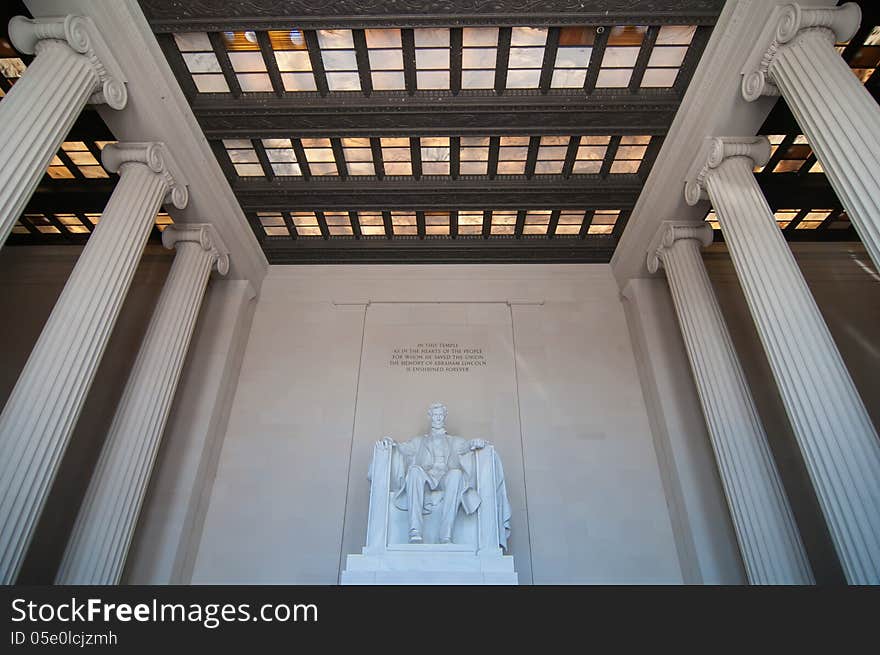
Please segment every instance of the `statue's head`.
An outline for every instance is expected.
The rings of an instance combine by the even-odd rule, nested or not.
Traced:
[[[447,414],[447,407],[441,403],[433,403],[428,409],[428,415],[431,421],[431,425],[432,429],[440,429],[444,427]]]

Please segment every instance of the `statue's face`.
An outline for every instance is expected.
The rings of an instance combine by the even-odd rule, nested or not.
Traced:
[[[439,429],[444,427],[446,415],[446,410],[442,408],[433,408],[429,410],[429,416],[431,421],[431,425],[433,429]]]

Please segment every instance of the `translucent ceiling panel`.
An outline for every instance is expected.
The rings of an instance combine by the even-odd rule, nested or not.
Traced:
[[[459,156],[460,161],[459,166],[459,173],[462,175],[486,175],[488,171],[489,137],[461,137]]]
[[[417,88],[421,90],[448,90],[450,86],[450,37],[448,28],[414,29]]]
[[[263,139],[262,143],[266,151],[267,157],[276,176],[301,176],[301,171],[295,155],[290,139]]]
[[[410,142],[409,138],[403,137],[382,137],[380,140],[385,173],[387,175],[412,175],[411,156]]]
[[[349,175],[356,176],[375,175],[375,171],[369,138],[350,138],[342,138],[343,151]]]
[[[422,173],[425,175],[449,175],[449,169],[450,147],[448,137],[422,137],[420,140],[420,149],[422,165]]]
[[[360,211],[358,214],[358,219],[362,235],[367,236],[386,236],[384,225],[384,219],[381,212],[377,211]]]
[[[672,87],[677,77],[679,69],[685,57],[696,30],[696,26],[664,26],[660,28],[656,42],[653,48],[641,83],[641,87]]]
[[[603,209],[594,211],[593,217],[588,230],[588,234],[593,235],[611,235],[619,216],[619,210],[609,210]]]
[[[343,29],[336,30],[318,30],[317,34],[329,91],[357,91],[361,89],[353,38],[351,30]]]
[[[484,212],[481,210],[460,210],[458,213],[458,234],[466,236],[473,236],[482,234],[483,218]]]
[[[265,176],[265,172],[259,162],[258,156],[250,140],[246,139],[224,139],[222,142],[232,164],[237,174],[242,177],[250,177]]]
[[[338,172],[332,146],[329,138],[310,138],[301,140],[310,171],[313,176],[337,176]]]
[[[190,32],[188,33],[178,33],[173,35],[179,51],[199,93],[229,93],[229,88],[207,34],[202,32]]]
[[[647,28],[642,26],[616,26],[611,28],[596,83],[596,88],[624,88],[629,85],[633,71]]]
[[[539,175],[554,174],[562,174],[570,138],[567,136],[542,136],[540,142],[535,169],[535,174]]]
[[[500,143],[497,173],[503,175],[522,175],[525,171],[525,165],[528,154],[529,137],[525,136],[501,136]]]
[[[399,29],[366,29],[365,33],[371,72],[373,90],[380,91],[401,90],[405,89],[405,83],[401,34]]]
[[[597,174],[601,172],[602,165],[610,140],[610,136],[581,136],[572,171],[573,174]]]
[[[592,48],[595,38],[595,28],[583,26],[560,28],[559,43],[551,83],[551,88],[583,88],[592,53]]]
[[[251,31],[227,31],[222,33],[222,38],[225,48],[240,87],[243,92],[269,92],[273,90],[260,49],[255,32]]]
[[[507,88],[538,88],[539,84],[547,37],[547,28],[513,27],[511,31],[511,46],[509,52],[507,84]]]
[[[291,92],[304,91],[316,91],[317,89],[306,41],[301,29],[293,28],[288,30],[274,30],[269,32],[269,37],[278,68],[280,72],[285,91]]]
[[[462,89],[489,89],[494,88],[497,56],[498,28],[464,28],[462,32]]]

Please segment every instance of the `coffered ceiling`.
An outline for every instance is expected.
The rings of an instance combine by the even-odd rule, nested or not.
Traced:
[[[342,0],[331,3],[290,0],[256,2],[139,0],[167,60],[270,263],[407,262],[607,262],[612,255],[723,7],[723,0],[611,0],[606,2],[509,0],[449,0],[427,3],[404,0]],[[97,221],[117,178],[99,166],[101,146],[115,139],[94,110],[88,108],[74,126],[9,240],[9,244],[84,243]],[[756,173],[787,240],[854,240],[858,238],[782,99],[761,128],[775,146],[772,161]],[[880,39],[878,8],[863,1],[864,26],[852,40],[837,46],[856,74],[877,98]],[[31,60],[0,39],[0,93],[7,93]],[[9,16],[28,13],[21,1],[7,5],[4,29]],[[172,217],[159,214],[154,239]]]

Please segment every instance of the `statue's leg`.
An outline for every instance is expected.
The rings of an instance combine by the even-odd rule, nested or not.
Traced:
[[[405,481],[406,487],[406,491],[409,503],[409,514],[410,524],[409,541],[412,543],[421,543],[423,539],[422,536],[424,497],[425,486],[428,480],[428,476],[422,468],[414,465],[410,467],[407,472]]]
[[[440,534],[440,543],[451,543],[454,523],[462,492],[463,492],[464,478],[462,470],[452,469],[447,472],[444,478],[444,491],[441,511]]]

